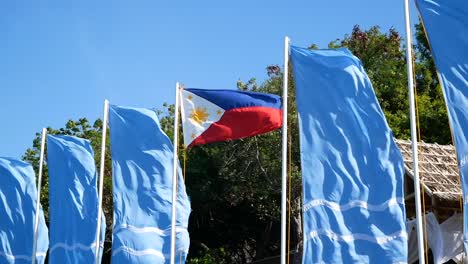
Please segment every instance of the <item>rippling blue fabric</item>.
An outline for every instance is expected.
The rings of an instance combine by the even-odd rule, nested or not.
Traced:
[[[37,194],[35,174],[31,165],[19,160],[8,158],[0,157],[0,257],[0,263],[17,264],[30,264],[32,260],[35,216],[35,211]],[[39,212],[38,240],[37,244],[36,263],[43,264],[44,262],[49,243],[48,236],[48,231],[43,214],[42,207]]]
[[[113,235],[112,264],[129,263],[149,263],[147,264],[169,263],[170,255],[172,196],[173,145],[161,128],[155,111],[147,109],[124,107],[111,105],[109,113],[113,172],[114,224]],[[182,176],[179,168],[177,201],[176,254],[176,263],[184,263],[189,249],[188,219],[191,210]]]
[[[455,143],[460,171],[462,187],[464,199],[464,236],[465,250],[468,250],[468,148],[468,140],[466,131],[468,131],[468,1],[464,0],[415,0],[416,4],[421,16],[427,35],[443,89],[446,103],[448,108],[450,122]]]
[[[407,263],[407,236],[405,226],[405,215],[403,185],[404,166],[401,154],[394,140],[375,95],[370,81],[359,60],[346,49],[332,50],[310,50],[292,46],[291,53],[296,89],[296,97],[299,116],[301,160],[303,180],[303,196],[304,248],[303,263]]]
[[[97,176],[93,152],[90,142],[87,140],[71,136],[48,135],[47,140],[49,183],[49,203],[50,237],[49,264],[74,263],[95,263],[95,248],[97,224],[98,203]],[[103,245],[106,226],[104,217],[101,211],[102,220],[100,244]]]

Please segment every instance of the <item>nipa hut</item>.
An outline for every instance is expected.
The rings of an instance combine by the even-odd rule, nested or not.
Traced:
[[[440,222],[451,216],[455,211],[461,211],[462,199],[461,187],[455,149],[452,145],[443,145],[420,142],[418,148],[419,173],[421,185],[421,193],[424,193],[423,208],[426,211],[432,211],[436,216]],[[397,143],[402,153],[405,164],[405,197],[407,217],[415,217],[414,187],[413,183],[414,175],[414,170],[412,154],[411,141],[405,140],[396,140]]]

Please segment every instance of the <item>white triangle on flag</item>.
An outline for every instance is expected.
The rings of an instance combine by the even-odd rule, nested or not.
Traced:
[[[223,115],[225,110],[213,103],[195,94],[181,88],[180,99],[181,97],[181,110],[183,130],[184,139],[184,143],[185,147],[189,146],[192,142],[192,141],[198,137],[214,123],[220,120]]]

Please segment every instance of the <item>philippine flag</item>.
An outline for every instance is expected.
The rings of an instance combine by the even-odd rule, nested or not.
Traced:
[[[233,90],[181,89],[180,99],[181,98],[182,119],[184,134],[184,143],[187,148],[192,146],[215,142],[238,139],[265,133],[282,127],[282,119],[281,100],[279,96],[271,94]]]

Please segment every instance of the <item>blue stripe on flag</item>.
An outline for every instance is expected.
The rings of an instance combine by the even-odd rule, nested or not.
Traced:
[[[185,90],[195,94],[217,105],[222,108],[226,111],[237,108],[252,107],[258,106],[267,107],[278,109],[281,109],[281,100],[279,96],[272,94],[263,93],[246,91],[232,90],[214,89],[197,89],[191,88]]]

